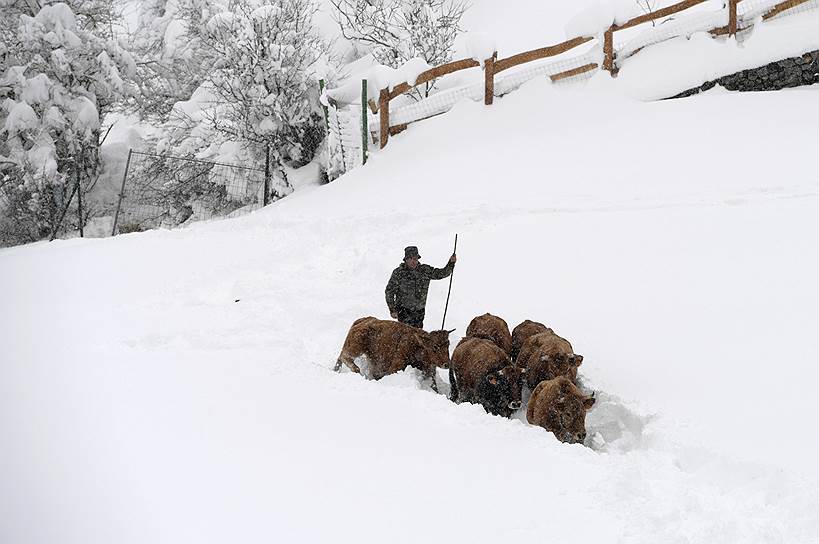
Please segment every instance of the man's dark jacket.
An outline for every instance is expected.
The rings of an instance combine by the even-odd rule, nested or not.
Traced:
[[[421,310],[425,309],[426,302],[430,280],[436,280],[448,277],[453,271],[454,263],[449,263],[443,268],[436,268],[426,264],[419,264],[415,269],[411,269],[404,262],[394,270],[385,289],[386,300],[390,313],[397,312],[399,308],[414,310]]]

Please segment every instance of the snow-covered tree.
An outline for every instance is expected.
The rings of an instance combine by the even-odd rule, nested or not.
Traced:
[[[5,25],[0,48],[5,68],[0,78],[0,205],[7,208],[0,212],[7,222],[3,229],[15,224],[22,242],[39,239],[51,232],[60,212],[67,204],[69,189],[88,183],[99,167],[100,120],[129,91],[127,81],[135,72],[135,64],[131,56],[106,34],[111,28],[105,21],[105,2],[97,0],[78,0],[77,7],[89,10],[79,17],[66,3],[47,4],[34,15],[18,14],[18,26]]]
[[[335,17],[345,38],[369,48],[376,61],[384,65],[397,68],[411,59],[422,57],[431,67],[452,61],[454,41],[460,30],[460,19],[468,8],[466,0],[329,0],[335,8]],[[427,97],[435,84],[430,81],[420,93]]]
[[[201,47],[214,62],[204,77],[203,83],[187,102],[176,105],[171,115],[171,130],[166,144],[176,152],[196,153],[201,157],[216,157],[230,143],[240,143],[245,161],[263,165],[267,159],[278,183],[271,188],[273,199],[291,191],[284,174],[283,165],[300,166],[312,160],[324,135],[325,127],[318,100],[318,71],[326,64],[329,47],[315,31],[312,22],[316,7],[312,0],[232,0],[222,12],[211,16],[200,35]]]
[[[166,122],[176,102],[189,100],[210,71],[216,60],[212,51],[203,48],[201,37],[209,18],[225,8],[216,0],[144,0],[140,5],[137,26],[131,37],[134,48],[139,57],[137,79],[140,91],[135,98],[137,109],[141,117],[159,123]]]

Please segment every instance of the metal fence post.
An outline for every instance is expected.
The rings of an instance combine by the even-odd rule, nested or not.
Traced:
[[[362,79],[361,104],[362,115],[361,119],[362,125],[362,131],[361,135],[362,141],[362,165],[366,164],[368,152],[368,141],[369,135],[367,110],[368,100],[368,83],[366,79]]]
[[[322,108],[323,110],[326,129],[329,131],[329,120],[328,107],[322,103]],[[324,79],[320,79],[319,82],[320,91],[320,95],[323,95],[326,83]]]
[[[269,203],[270,177],[270,144],[266,142],[265,151],[265,170],[264,187],[263,206],[267,206]]]
[[[75,167],[76,188],[78,196],[78,220],[80,237],[83,238],[84,236],[83,215],[82,198],[81,178],[80,171],[80,164]]]
[[[125,192],[125,187],[133,151],[132,149],[129,149],[125,170],[123,176],[118,202],[114,218],[111,237],[115,236],[117,231],[118,223],[118,218],[120,211]]]

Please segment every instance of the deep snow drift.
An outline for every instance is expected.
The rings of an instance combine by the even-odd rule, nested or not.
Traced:
[[[0,298],[2,304],[0,380],[0,542],[16,542],[479,542],[819,542],[818,439],[814,431],[819,260],[814,247],[819,201],[808,158],[814,156],[817,88],[766,94],[708,94],[685,100],[645,104],[588,92],[554,92],[545,82],[534,82],[490,107],[465,102],[441,117],[411,127],[366,165],[326,187],[305,189],[251,216],[177,230],[40,244],[0,251]],[[405,245],[419,244],[424,263],[444,265],[456,231],[461,235],[447,325],[462,333],[472,317],[490,310],[514,325],[526,318],[544,321],[585,355],[581,378],[601,398],[586,420],[589,437],[599,434],[594,447],[560,444],[544,430],[486,415],[478,406],[456,405],[420,386],[412,372],[373,382],[330,371],[351,321],[366,314],[387,318],[382,290]],[[438,327],[447,287],[445,281],[432,283],[426,328]]]

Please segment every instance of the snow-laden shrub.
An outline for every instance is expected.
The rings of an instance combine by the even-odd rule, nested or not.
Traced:
[[[172,107],[163,137],[158,142],[158,151],[255,166],[263,169],[268,156],[274,180],[270,195],[275,199],[290,192],[283,166],[300,167],[313,159],[324,136],[325,127],[318,99],[318,80],[328,64],[328,46],[314,30],[312,21],[317,8],[313,0],[233,0],[220,7],[213,3],[204,11],[211,14],[207,20],[200,21],[202,10],[194,16],[200,23],[191,35],[196,42],[198,50],[207,52],[208,68],[199,75],[201,83],[189,96]],[[186,27],[191,28],[190,15],[178,9],[175,16],[187,21]],[[232,144],[233,157],[224,156],[225,144]],[[172,47],[177,54],[181,48]]]
[[[34,15],[19,14],[16,30],[6,23],[2,34],[5,68],[0,77],[0,89],[4,98],[0,104],[0,194],[0,214],[27,227],[21,242],[37,239],[52,231],[75,186],[81,183],[86,189],[97,172],[101,117],[129,92],[126,81],[134,75],[135,61],[114,40],[97,35],[85,18],[79,17],[65,2],[45,6]],[[98,8],[98,2],[85,1],[78,4]]]

